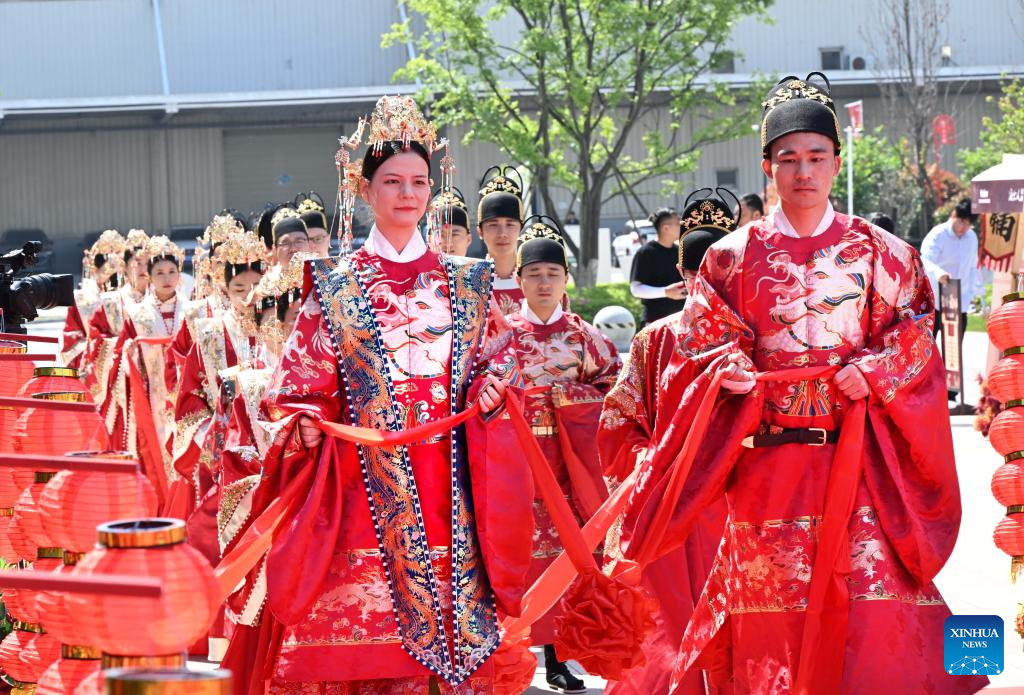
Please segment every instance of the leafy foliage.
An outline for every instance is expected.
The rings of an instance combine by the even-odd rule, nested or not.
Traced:
[[[562,0],[402,0],[415,13],[384,37],[385,45],[410,41],[418,52],[394,77],[409,82],[419,81],[438,121],[468,126],[466,142],[483,140],[497,144],[512,160],[526,168],[547,214],[555,214],[552,190],[557,187],[570,191],[581,222],[580,248],[571,249],[582,261],[575,280],[590,286],[596,274],[598,225],[602,205],[619,195],[637,199],[636,186],[647,181],[658,181],[666,191],[676,185],[680,175],[694,168],[703,145],[748,134],[762,91],[760,84],[744,94],[705,77],[734,56],[725,46],[738,19],[762,15],[770,0]]]
[[[568,289],[571,310],[592,324],[595,313],[604,307],[615,305],[623,306],[631,312],[638,327],[642,311],[642,303],[630,293],[629,282],[594,285],[588,288],[572,287]]]
[[[961,150],[956,158],[966,181],[990,167],[1000,163],[1004,153],[1024,154],[1024,81],[1016,79],[1003,84],[1002,95],[997,102],[1001,117],[998,121],[988,116],[984,117],[982,123],[981,144],[978,148]],[[994,98],[988,97],[990,101]]]

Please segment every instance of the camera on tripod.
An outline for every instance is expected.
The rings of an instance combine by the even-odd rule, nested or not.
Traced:
[[[0,330],[12,333],[26,333],[24,324],[38,317],[38,311],[61,306],[71,306],[75,303],[73,275],[65,274],[56,275],[47,273],[15,278],[21,271],[35,264],[43,244],[37,241],[29,241],[19,250],[13,250],[0,257]]]

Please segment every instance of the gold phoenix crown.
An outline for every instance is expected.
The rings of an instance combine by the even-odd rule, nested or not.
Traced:
[[[413,140],[423,145],[429,153],[433,153],[440,146],[437,140],[436,128],[422,114],[414,100],[407,96],[393,96],[385,95],[378,100],[370,118],[370,133],[368,144],[378,150],[385,142],[398,141],[406,148]]]
[[[172,257],[177,259],[179,270],[183,266],[185,258],[185,251],[175,244],[166,235],[160,235],[149,238],[145,248],[145,253],[148,258],[153,259],[164,257]]]
[[[219,246],[213,251],[212,260],[214,264],[219,267],[226,265],[252,264],[258,262],[266,262],[268,258],[268,252],[262,240],[254,234],[247,232],[237,232],[232,234]]]
[[[123,254],[125,247],[125,240],[120,233],[113,229],[109,229],[104,231],[90,249],[90,255],[102,254],[106,256]]]
[[[229,215],[215,215],[205,229],[201,240],[204,245],[210,246],[220,244],[229,238],[231,234],[244,232],[244,229],[235,218]]]
[[[294,254],[287,265],[274,265],[261,279],[256,288],[255,298],[260,299],[271,297],[277,298],[293,290],[301,288],[303,283],[305,263],[309,260],[317,259],[317,254],[306,252],[299,252]]]
[[[131,249],[144,249],[149,239],[149,237],[145,231],[141,229],[130,229],[126,237],[126,250]]]

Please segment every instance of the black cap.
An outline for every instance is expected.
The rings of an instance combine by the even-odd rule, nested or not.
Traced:
[[[523,268],[533,263],[542,262],[554,263],[562,266],[568,271],[569,267],[567,255],[561,228],[555,220],[546,216],[535,215],[525,221],[523,231],[519,237],[519,244],[517,252],[517,273],[521,273]]]
[[[457,187],[446,186],[436,191],[431,202],[431,209],[440,213],[440,224],[448,224],[461,226],[469,230],[469,220],[468,207],[462,194]]]
[[[500,217],[508,217],[523,222],[522,179],[515,167],[507,166],[494,166],[487,170],[481,180],[479,193],[480,197],[478,208],[478,224],[482,224],[485,220]]]
[[[797,132],[812,132],[821,134],[833,140],[837,154],[841,148],[842,135],[830,90],[830,84],[826,76],[819,72],[812,72],[803,81],[794,76],[786,77],[771,91],[762,105],[764,109],[761,131],[763,157],[768,158],[771,143],[783,136]]]
[[[269,250],[274,244],[274,239],[272,229],[272,218],[274,213],[277,209],[278,205],[270,202],[266,202],[263,209],[256,217],[254,229]]]
[[[324,203],[322,198],[316,191],[310,191],[307,193],[301,193],[297,195],[293,202],[294,207],[296,208],[307,228],[317,228],[328,229],[328,222],[326,216]]]
[[[298,232],[306,234],[308,230],[306,224],[297,210],[289,204],[284,204],[277,209],[273,214],[271,218],[271,235],[273,244],[276,244],[278,239],[285,235]]]
[[[679,256],[680,264],[685,270],[698,271],[708,249],[713,244],[724,237],[736,228],[736,221],[731,212],[734,206],[725,201],[726,195],[732,197],[734,204],[738,206],[737,198],[727,189],[720,187],[714,189],[707,187],[695,191],[688,196],[684,210],[681,216],[681,235],[679,247]]]

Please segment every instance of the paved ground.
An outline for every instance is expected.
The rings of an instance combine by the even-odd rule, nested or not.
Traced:
[[[989,487],[991,475],[1003,460],[973,426],[973,416],[957,416],[951,418],[964,513],[958,541],[949,562],[936,581],[955,614],[993,614],[1003,617],[1006,630],[1006,669],[1002,675],[993,677],[993,689],[1005,695],[1018,691],[1024,693],[1024,641],[1012,630],[1018,602],[1024,600],[1024,580],[1016,587],[1009,580],[1010,559],[995,547],[992,541],[992,531],[1005,512],[994,500]],[[978,399],[977,374],[984,368],[988,337],[981,333],[968,333],[964,344],[965,364],[966,401],[973,405]],[[64,315],[56,310],[47,314],[31,328],[33,333],[58,336]],[[541,667],[529,693],[535,695],[547,692]],[[599,693],[603,685],[600,679],[591,677],[586,680],[591,693]]]

